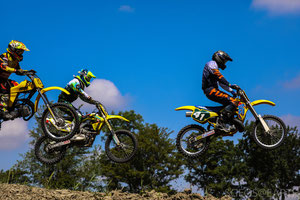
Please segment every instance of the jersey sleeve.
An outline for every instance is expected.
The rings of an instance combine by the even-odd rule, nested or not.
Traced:
[[[219,82],[220,83],[226,86],[227,86],[231,85],[229,83],[221,73],[218,68],[217,64],[213,63],[210,63],[209,66],[208,66],[211,73]]]
[[[233,91],[232,88],[231,89],[228,85],[224,85],[224,84],[220,82],[219,85],[221,87],[226,91],[228,92],[232,92]]]
[[[8,65],[7,58],[3,57],[0,57],[0,66],[1,70],[6,71],[12,73],[16,72],[16,69],[14,68],[9,67]]]
[[[80,82],[76,79],[72,79],[74,80],[70,81],[68,85],[77,93],[78,93],[80,98],[85,101],[89,98],[89,95],[85,92],[84,91],[81,87]]]

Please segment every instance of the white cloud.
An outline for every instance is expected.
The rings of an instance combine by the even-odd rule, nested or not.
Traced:
[[[287,81],[284,83],[283,84],[284,88],[289,89],[300,89],[300,74],[293,79],[289,81]]]
[[[134,12],[135,10],[135,9],[128,5],[122,5],[119,7],[119,11],[124,12]]]
[[[253,7],[257,9],[263,9],[269,11],[271,14],[276,15],[287,14],[291,13],[296,14],[300,14],[300,0],[253,0],[252,4],[252,8]]]
[[[125,95],[123,96],[113,82],[103,79],[94,79],[96,80],[92,81],[91,85],[85,89],[85,92],[89,95],[94,99],[99,101],[106,107],[110,109],[118,109],[122,108],[127,105],[130,99],[129,95]],[[73,104],[77,107],[82,104],[84,104],[83,109],[87,109],[94,108],[96,107],[93,105],[89,105],[86,103],[78,99]]]
[[[22,119],[16,119],[12,121],[6,121],[2,123],[2,127],[0,131],[0,148],[1,150],[5,149],[9,150],[14,149],[25,143],[24,142],[29,138],[27,127],[27,122],[26,122]]]
[[[285,122],[286,126],[294,127],[297,126],[299,130],[300,126],[300,116],[296,116],[289,114],[287,115],[285,115],[280,118]]]

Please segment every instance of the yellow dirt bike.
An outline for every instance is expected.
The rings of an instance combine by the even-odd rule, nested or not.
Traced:
[[[265,104],[275,106],[275,103],[267,100],[257,100],[252,102],[251,103],[244,90],[239,88],[237,91],[237,96],[236,100],[239,102],[237,110],[229,123],[234,128],[231,132],[227,133],[220,131],[215,127],[220,119],[220,113],[224,108],[224,106],[215,107],[199,106],[185,106],[174,109],[177,110],[189,110],[185,115],[202,124],[208,123],[207,129],[205,129],[201,126],[195,124],[189,125],[181,129],[177,135],[176,144],[179,151],[186,156],[194,158],[199,156],[207,150],[210,142],[211,137],[216,135],[229,136],[233,136],[238,131],[242,132],[244,128],[242,123],[235,123],[238,119],[244,123],[247,111],[250,110],[256,120],[252,134],[254,141],[261,147],[267,149],[273,149],[282,144],[286,135],[286,127],[283,121],[278,117],[271,115],[267,115],[261,116],[255,111],[254,106]]]
[[[15,118],[19,118],[21,117],[26,121],[33,117],[33,116],[37,111],[40,99],[41,97],[47,107],[43,114],[51,113],[54,122],[60,131],[59,135],[56,131],[57,136],[60,140],[64,140],[73,137],[68,134],[73,134],[78,129],[79,125],[79,119],[77,114],[74,108],[66,104],[62,103],[56,103],[51,105],[45,93],[52,90],[60,90],[68,94],[70,93],[63,88],[57,87],[49,87],[45,88],[42,82],[34,70],[24,70],[24,74],[31,80],[26,80],[26,79],[16,86],[10,88],[10,93],[8,97],[8,110],[10,113],[14,113]],[[42,119],[41,123],[42,129],[49,132],[49,131],[45,125],[46,124]],[[37,91],[38,94],[34,104],[31,99]],[[72,122],[69,121],[64,118],[72,118]],[[6,120],[4,119],[0,119],[0,124]]]
[[[120,130],[114,131],[110,122],[110,120],[114,119],[118,119],[123,120],[129,122],[126,118],[116,115],[110,115],[107,113],[105,108],[100,102],[94,101],[97,110],[88,115],[82,116],[80,127],[78,132],[86,136],[86,140],[77,141],[72,139],[59,142],[51,140],[49,136],[43,136],[36,141],[35,148],[35,154],[38,160],[46,164],[54,164],[60,161],[64,156],[67,149],[74,146],[83,147],[91,147],[97,135],[99,135],[102,128],[104,124],[106,124],[110,133],[105,143],[105,151],[108,157],[113,161],[118,163],[122,163],[127,162],[132,159],[135,154],[137,150],[138,143],[136,138],[134,134],[126,130]],[[46,119],[49,127],[54,126],[53,120],[50,115],[49,118]]]

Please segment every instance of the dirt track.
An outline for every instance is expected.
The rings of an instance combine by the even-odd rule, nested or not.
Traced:
[[[8,184],[0,184],[0,199],[3,200],[44,200],[48,199],[63,200],[73,200],[77,199],[84,200],[129,200],[164,200],[162,199],[171,200],[217,200],[217,198],[210,196],[202,197],[200,194],[192,193],[188,190],[184,192],[169,196],[163,193],[158,193],[153,191],[145,193],[144,195],[134,194],[118,191],[113,191],[109,193],[99,193],[85,192],[65,190],[49,190],[41,188],[25,186],[26,185]],[[226,196],[221,198],[223,200],[231,200],[232,198]]]

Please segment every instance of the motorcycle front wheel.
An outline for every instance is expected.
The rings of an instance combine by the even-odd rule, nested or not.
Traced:
[[[56,142],[52,140],[45,136],[42,136],[42,137],[38,139],[34,146],[36,158],[41,162],[45,164],[51,165],[59,162],[65,156],[66,148],[64,147],[51,148],[51,145],[55,144]]]
[[[266,131],[258,119],[257,121],[254,128],[253,135],[254,141],[261,147],[265,149],[272,149],[276,148],[280,146],[284,140],[286,136],[286,127],[283,121],[279,118],[275,116],[271,115],[266,115],[262,117],[268,126],[270,130],[269,132],[264,132]]]
[[[41,123],[42,129],[45,135],[51,139],[55,141],[64,141],[69,139],[73,137],[78,130],[79,128],[80,122],[79,117],[75,109],[71,106],[64,103],[55,103],[50,106],[51,111],[50,112],[48,108],[42,113]],[[52,117],[52,112],[56,119],[56,120]]]
[[[201,135],[205,132],[204,128],[198,125],[193,124],[185,127],[180,130],[177,136],[176,143],[177,148],[179,152],[180,152],[187,157],[194,158],[198,157],[208,149],[210,141],[209,137],[204,138],[199,140],[196,139],[196,137]]]
[[[120,145],[117,145],[113,138],[113,134],[110,134],[106,141],[105,146],[105,150],[108,157],[113,161],[117,163],[122,163],[130,161],[136,153],[138,144],[136,137],[130,132],[126,130],[119,130],[115,131],[115,133],[120,142]]]

